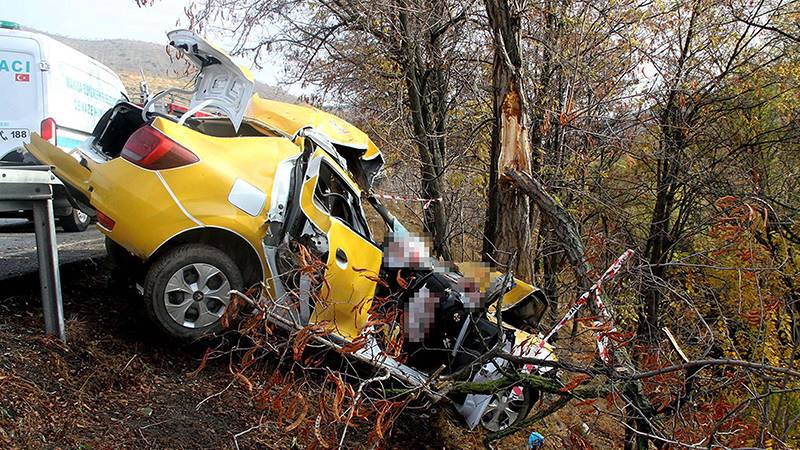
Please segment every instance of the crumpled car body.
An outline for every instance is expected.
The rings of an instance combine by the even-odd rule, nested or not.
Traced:
[[[275,322],[294,329],[312,324],[325,324],[330,344],[342,346],[364,335],[382,264],[383,250],[373,239],[361,202],[384,163],[380,151],[364,132],[340,118],[312,107],[265,100],[253,94],[253,76],[232,62],[228,56],[187,30],[169,33],[170,43],[198,67],[200,74],[194,90],[188,111],[179,118],[157,112],[153,105],[167,94],[159,93],[143,106],[120,102],[101,119],[92,136],[69,155],[35,135],[27,149],[39,160],[54,167],[55,174],[68,186],[74,204],[97,218],[98,227],[107,238],[112,258],[135,261],[129,266],[141,288],[150,317],[167,333],[181,339],[196,339],[221,330],[220,320],[230,302],[228,291],[263,282],[270,297],[279,302],[294,297]],[[546,305],[539,290],[518,280],[502,299],[507,350],[524,356],[537,338],[528,325],[537,323]],[[327,301],[313,305],[301,281],[294,284],[284,276],[299,242],[324,261],[325,269],[318,296]],[[380,356],[381,349],[371,333],[367,344],[355,352],[358,359],[380,365],[406,384],[425,385],[430,374]],[[492,406],[492,396],[471,395],[461,399],[459,408],[473,428]],[[488,360],[472,379],[491,378],[507,362]],[[200,110],[211,111],[216,116],[192,117]],[[541,359],[556,359],[549,345]],[[495,429],[511,424],[508,417],[494,425]],[[299,295],[287,296],[289,290],[300,291]],[[551,368],[535,368],[544,374]]]

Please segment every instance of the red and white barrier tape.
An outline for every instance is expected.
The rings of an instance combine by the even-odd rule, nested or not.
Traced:
[[[603,320],[597,320],[593,322],[594,326],[599,327],[607,323],[612,323],[612,331],[615,331],[611,314],[600,298],[600,290],[605,282],[612,280],[619,271],[624,263],[635,252],[631,249],[628,249],[609,267],[595,284],[577,300],[573,306],[565,315],[540,342],[536,354],[540,351],[551,337],[562,328],[567,321],[571,320],[580,309],[588,303],[590,297],[593,297],[597,309]],[[599,332],[597,344],[600,355],[604,362],[609,363],[608,346],[608,338],[605,332]]]
[[[616,332],[611,313],[608,308],[602,301],[600,297],[600,291],[604,283],[613,279],[619,271],[624,263],[635,252],[631,249],[628,249],[609,267],[595,284],[577,300],[564,316],[550,331],[544,338],[540,340],[536,350],[533,355],[534,359],[540,353],[549,339],[564,326],[567,321],[571,320],[582,307],[588,303],[590,296],[594,299],[595,305],[601,317],[593,321],[593,326],[599,329],[597,337],[597,345],[599,354],[601,358],[605,363],[609,363],[610,359],[608,345],[609,341],[608,334]],[[525,364],[525,371],[529,373],[533,370],[533,364]],[[609,331],[604,331],[600,328],[604,326],[609,323],[611,326]]]
[[[432,202],[439,201],[443,201],[442,197],[436,198],[427,198],[405,197],[386,194],[373,193],[372,195],[379,198],[398,201],[409,202],[424,202],[423,209],[427,209]]]

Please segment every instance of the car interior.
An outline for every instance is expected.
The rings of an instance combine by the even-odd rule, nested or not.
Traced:
[[[127,140],[135,131],[145,125],[141,106],[127,102],[121,102],[105,113],[99,121],[92,134],[95,138],[93,146],[109,159],[119,156]],[[227,118],[215,116],[208,117],[193,117],[185,120],[185,126],[208,136],[223,138],[246,137],[277,137],[282,135],[277,132],[246,120],[242,123],[237,131]],[[162,117],[178,123],[178,117],[160,112],[147,112],[148,117]]]

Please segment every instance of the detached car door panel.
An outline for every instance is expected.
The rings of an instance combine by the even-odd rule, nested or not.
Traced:
[[[31,142],[24,147],[38,160],[44,164],[54,167],[54,174],[69,187],[72,194],[79,197],[77,200],[88,205],[91,198],[92,189],[90,183],[93,169],[97,164],[77,154],[69,154],[60,148],[41,138],[38,134],[34,133],[31,137]]]

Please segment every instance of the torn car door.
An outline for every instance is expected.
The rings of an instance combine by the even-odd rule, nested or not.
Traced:
[[[371,241],[356,185],[330,155],[318,149],[310,159],[299,197],[301,210],[317,230],[326,234],[328,248],[324,281],[319,294],[319,303],[315,305],[311,319],[311,323],[324,323],[330,331],[349,340],[356,339],[367,321],[368,314],[374,296],[382,258],[382,251]]]

